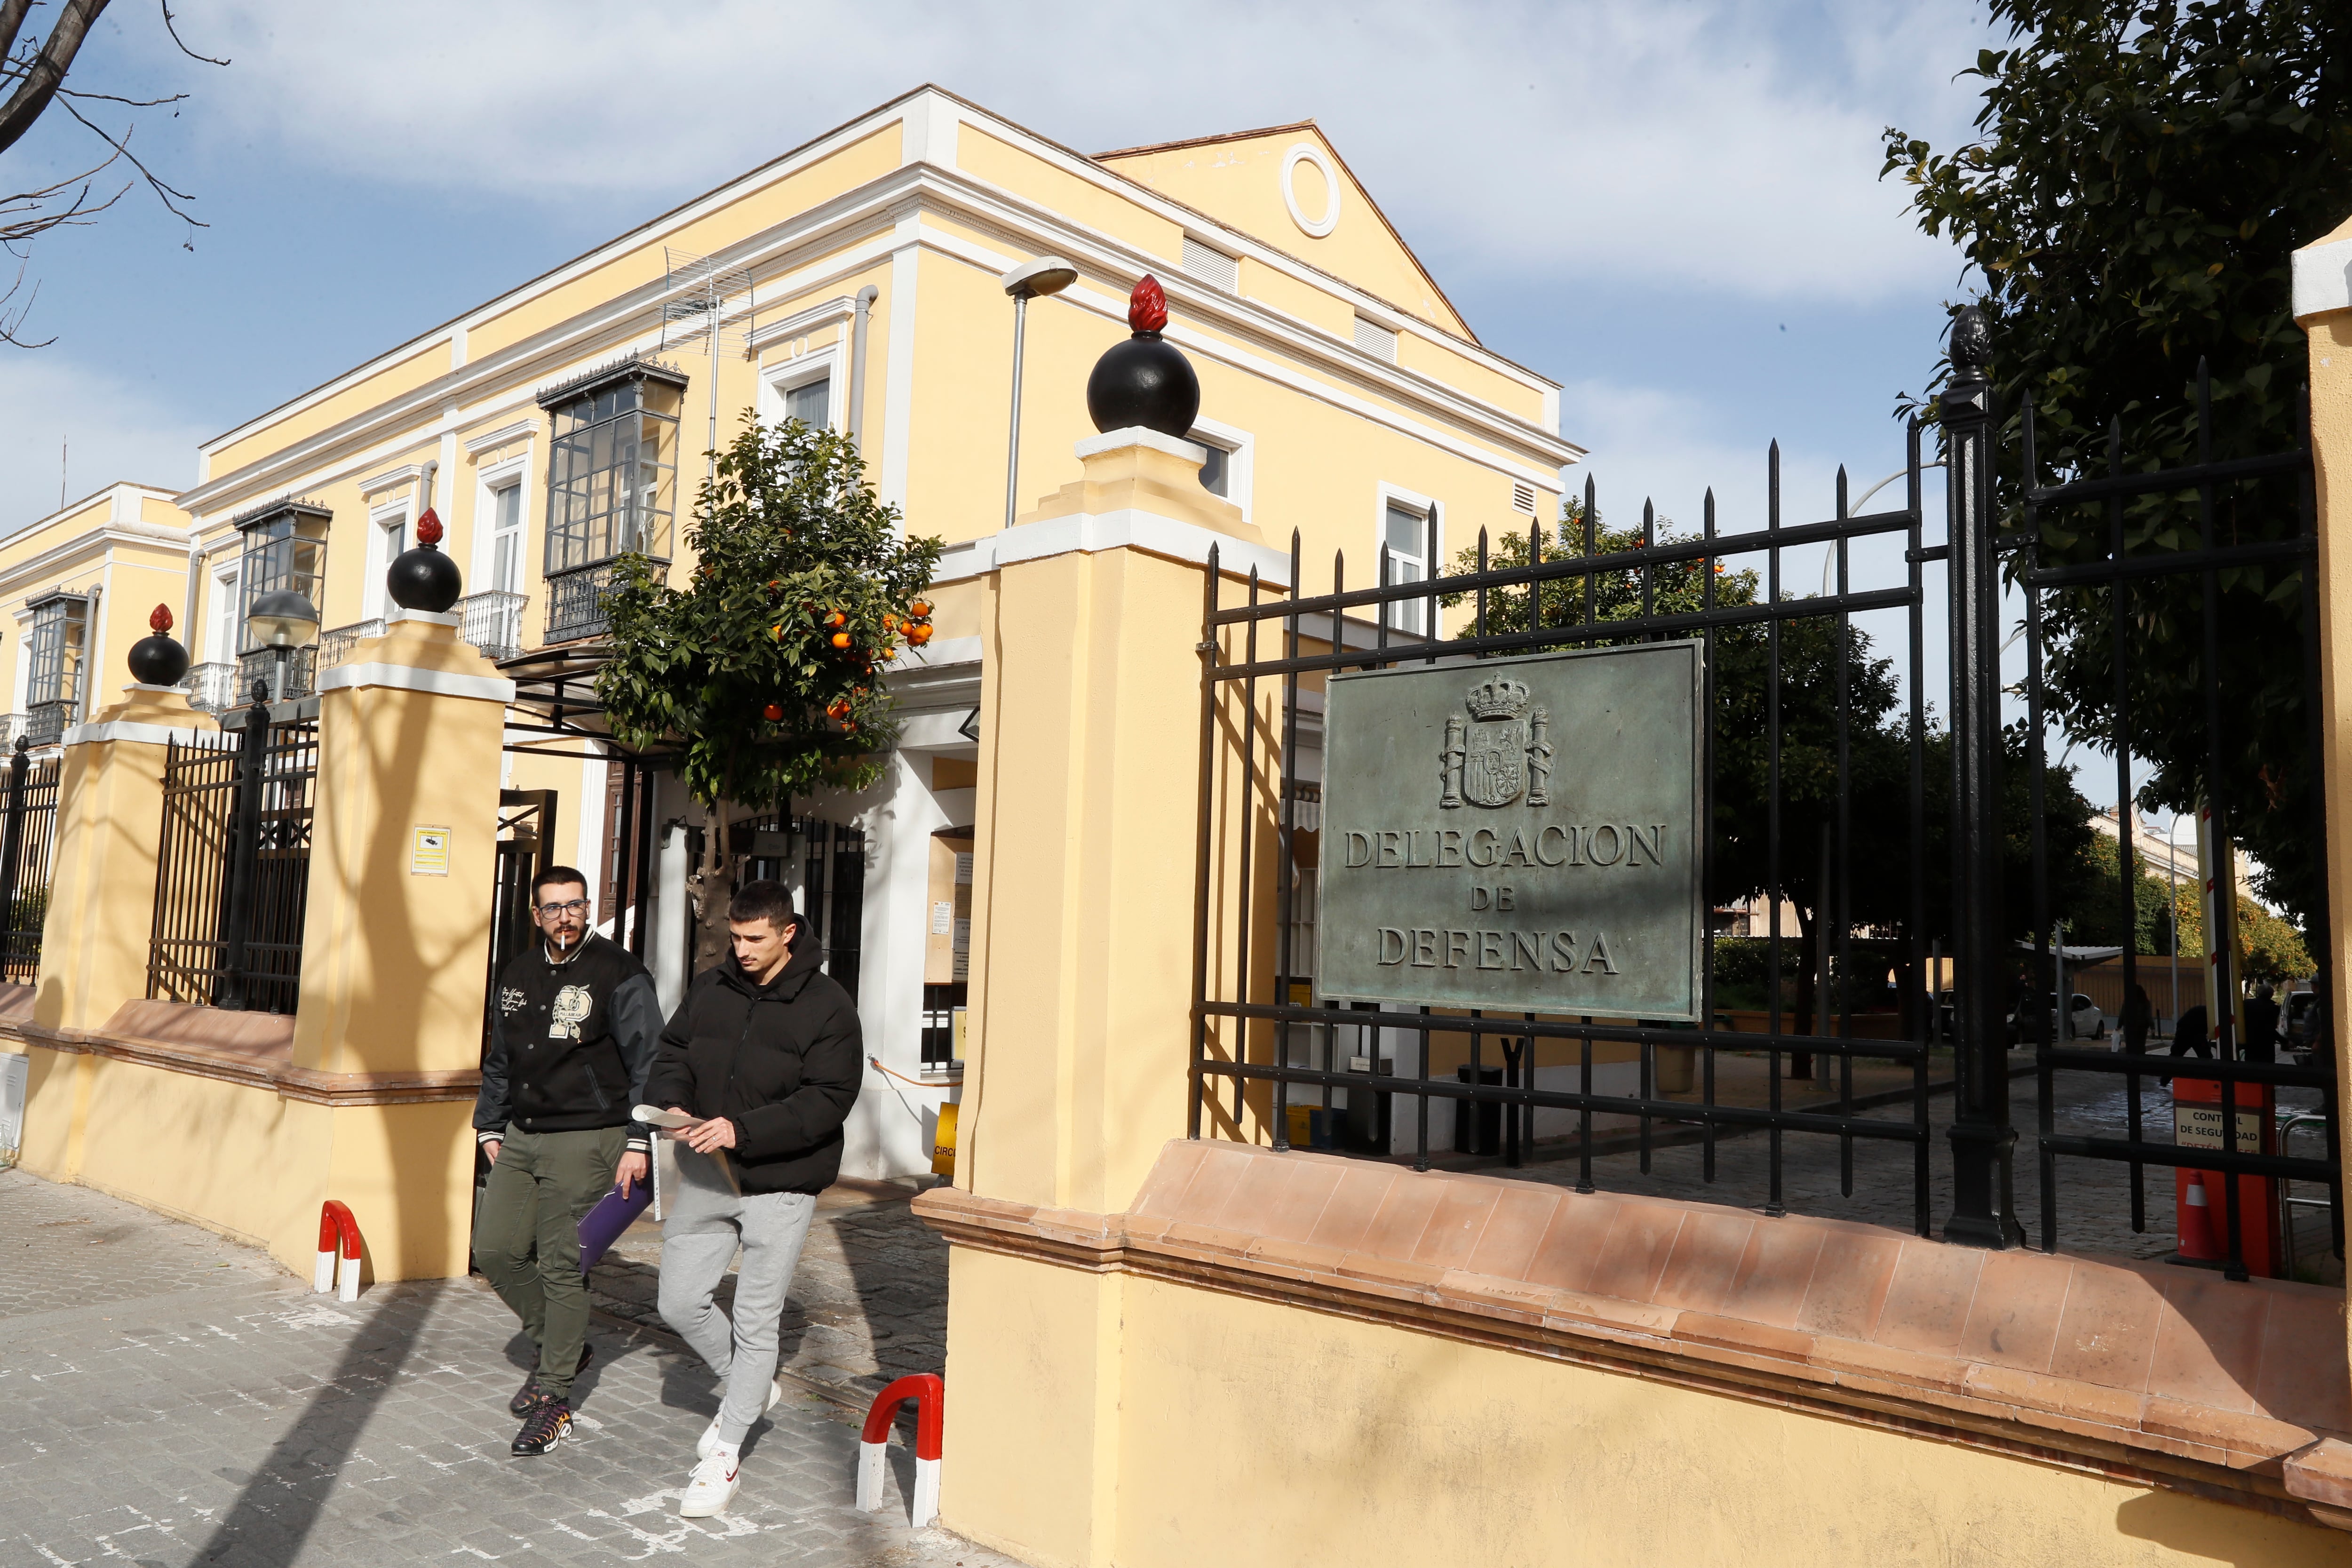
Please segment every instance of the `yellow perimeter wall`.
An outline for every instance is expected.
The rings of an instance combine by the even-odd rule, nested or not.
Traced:
[[[2231,1564],[2302,1568],[2352,1561],[2342,1533],[2235,1506],[1852,1422],[1147,1278],[1088,1273],[958,1247],[952,1255],[949,1381],[960,1405],[989,1410],[991,1422],[949,1426],[941,1523],[1034,1563],[1181,1568],[1211,1563],[1481,1564],[1481,1568],[1654,1568],[1660,1564],[1863,1568]]]

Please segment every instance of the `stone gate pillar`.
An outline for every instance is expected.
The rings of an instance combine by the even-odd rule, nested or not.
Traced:
[[[1288,573],[1234,506],[1200,486],[1201,447],[1149,431],[1127,428],[1079,444],[1085,476],[997,536],[987,586],[978,780],[971,1017],[956,1183],[979,1198],[1037,1208],[1114,1214],[1129,1206],[1164,1142],[1184,1134],[1192,999],[1203,570],[1213,543],[1226,572]],[[1022,1542],[1073,1564],[1106,1560],[1115,1476],[1120,1278],[958,1246],[951,1257],[945,1522],[981,1540]]]
[[[2346,984],[2352,975],[2352,219],[2294,256],[2293,310],[2308,337],[2311,417],[2317,507],[2323,764],[2326,780],[2328,931],[2326,950],[2317,956],[2334,984],[2327,986],[2340,1108],[2352,1103],[2352,1070],[2347,1070],[2347,1042],[2352,1042],[2352,999]],[[2336,1510],[2346,1528],[2352,1528],[2352,1444],[2330,1438],[2285,1462],[2285,1479],[2291,1493]]]
[[[383,636],[357,642],[347,662],[320,672],[318,762],[299,997],[286,1092],[321,1102],[332,1111],[322,1191],[349,1204],[360,1222],[376,1278],[445,1277],[467,1272],[473,1150],[469,1121],[479,1061],[505,708],[514,686],[457,633],[457,616],[405,611],[392,616]]]

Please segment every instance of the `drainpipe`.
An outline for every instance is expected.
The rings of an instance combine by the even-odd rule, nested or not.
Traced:
[[[104,672],[103,648],[106,626],[106,583],[110,581],[111,564],[110,561],[102,574],[101,583],[89,590],[88,605],[85,612],[83,653],[80,673],[81,690],[79,694],[82,721],[88,722],[95,712],[99,683]]]
[[[195,646],[195,618],[200,578],[205,560],[200,542],[202,520],[192,518],[189,531],[189,542],[183,609],[180,626],[183,641],[193,650]]]
[[[878,288],[869,284],[860,289],[855,300],[850,382],[848,392],[848,432],[853,442],[862,449],[862,413],[866,377],[866,351],[870,308],[878,296]]]

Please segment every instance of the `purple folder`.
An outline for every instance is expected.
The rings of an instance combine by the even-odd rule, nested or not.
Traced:
[[[617,1183],[580,1222],[578,1229],[582,1273],[585,1274],[652,1203],[651,1182],[643,1180],[635,1183],[629,1194],[625,1197]]]

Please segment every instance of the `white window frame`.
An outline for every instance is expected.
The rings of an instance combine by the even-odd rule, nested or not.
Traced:
[[[517,531],[520,539],[515,591],[528,594],[531,580],[527,544],[532,529],[529,505],[532,495],[530,455],[527,451],[514,458],[484,466],[478,471],[470,568],[467,582],[476,591],[487,591],[497,586],[492,580],[495,542],[497,491],[511,487],[520,487]]]
[[[840,346],[837,342],[812,348],[808,353],[781,363],[761,368],[761,416],[763,423],[772,426],[785,422],[786,393],[821,378],[828,382],[824,428],[839,431],[844,424],[845,390],[840,372]]]
[[[413,541],[410,500],[405,497],[369,509],[362,621],[383,619],[393,607],[388,596],[384,578],[389,566],[397,554],[387,536],[395,524],[400,530],[400,551],[404,551]]]
[[[26,713],[31,657],[30,637],[34,616],[29,606],[20,606],[14,613],[16,625],[11,713],[21,714]]]
[[[1227,492],[1223,499],[1239,507],[1244,524],[1252,521],[1253,503],[1255,437],[1249,432],[1204,416],[1196,419],[1188,437],[1197,444],[1216,446],[1228,454]]]
[[[205,634],[209,662],[234,664],[239,659],[242,637],[241,553],[230,552],[225,563],[213,566],[210,578],[213,599],[208,608]]]
[[[1387,516],[1391,506],[1419,513],[1425,521],[1434,518],[1437,544],[1436,563],[1447,559],[1447,542],[1444,504],[1436,499],[1399,486],[1382,482],[1376,485],[1376,501],[1372,521],[1372,551],[1364,581],[1366,587],[1378,585],[1381,552],[1387,545]],[[1412,635],[1438,636],[1443,625],[1443,606],[1431,606],[1436,610],[1437,627],[1419,628],[1402,624],[1402,616],[1419,614],[1418,606],[1400,601],[1391,606],[1390,627]],[[1422,561],[1423,582],[1433,574],[1434,562]]]

